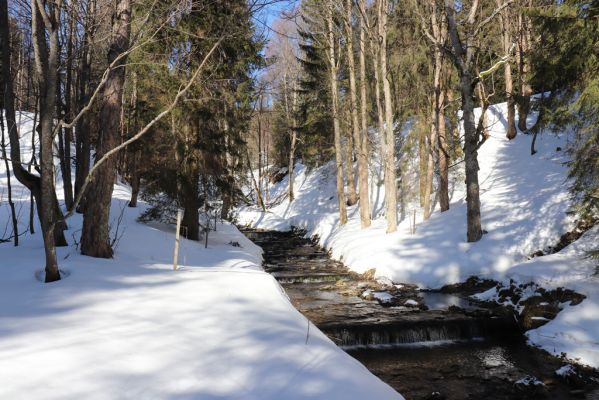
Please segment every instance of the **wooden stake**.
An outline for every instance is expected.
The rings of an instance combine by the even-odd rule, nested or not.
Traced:
[[[180,234],[181,221],[183,216],[183,211],[182,209],[178,209],[177,217],[176,230],[176,236],[174,252],[173,266],[173,270],[177,270],[177,264],[179,248]]]

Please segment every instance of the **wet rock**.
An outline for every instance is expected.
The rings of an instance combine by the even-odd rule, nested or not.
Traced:
[[[439,292],[446,293],[459,293],[465,295],[472,295],[478,293],[483,292],[493,287],[497,286],[497,282],[492,280],[487,279],[483,279],[473,276],[468,278],[465,282],[454,284],[446,285],[441,288]]]
[[[521,303],[522,309],[520,313],[520,323],[523,329],[527,330],[531,329],[535,329],[545,324],[549,321],[555,318],[555,317],[560,310],[555,302],[549,302],[542,296],[534,296],[526,299]]]
[[[516,392],[522,395],[526,398],[537,399],[546,398],[548,393],[547,387],[544,383],[533,376],[527,375],[520,379],[514,383],[514,388]]]
[[[555,371],[555,375],[559,378],[564,380],[571,387],[580,389],[584,387],[587,383],[581,374],[577,370],[574,366],[570,364],[566,364]]]

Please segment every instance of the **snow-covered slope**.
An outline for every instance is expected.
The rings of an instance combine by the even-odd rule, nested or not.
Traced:
[[[41,283],[35,277],[45,264],[40,233],[22,236],[19,248],[7,242],[0,246],[0,399],[257,399],[401,399],[399,395],[339,348],[295,310],[276,281],[261,269],[261,251],[230,224],[224,222],[210,235],[208,250],[200,243],[182,240],[179,257],[179,271],[172,270],[173,228],[159,225],[152,227],[135,222],[144,205],[136,209],[125,207],[130,192],[124,185],[116,185],[111,216],[115,222],[122,209],[121,236],[114,259],[106,260],[81,256],[72,241],[80,236],[81,216],[69,220],[70,230],[65,233],[72,246],[57,249],[64,280],[50,284]],[[26,222],[29,196],[13,179],[17,206],[23,210],[21,218]],[[0,228],[7,224],[7,206],[2,196]],[[6,196],[5,167],[1,164],[0,192]],[[25,129],[24,144],[28,140]]]
[[[512,142],[505,138],[504,103],[490,108],[488,114],[491,136],[479,151],[482,216],[482,226],[488,233],[477,243],[466,243],[466,209],[463,179],[463,164],[458,164],[452,172],[451,205],[449,212],[441,213],[436,210],[428,221],[422,221],[417,205],[408,204],[405,216],[396,233],[387,234],[384,216],[376,218],[369,229],[360,229],[358,205],[349,208],[349,221],[344,227],[338,224],[337,202],[333,164],[328,164],[311,172],[300,166],[295,180],[296,198],[290,205],[287,200],[264,213],[255,208],[248,207],[240,209],[238,219],[242,223],[265,228],[285,229],[292,225],[306,229],[309,235],[318,235],[321,244],[331,250],[333,257],[340,259],[353,270],[361,273],[376,267],[376,276],[385,276],[397,282],[409,282],[432,288],[462,281],[473,274],[502,279],[513,264],[522,261],[533,252],[555,243],[569,227],[570,222],[566,212],[570,206],[566,167],[562,164],[567,160],[565,151],[555,151],[566,146],[566,135],[542,134],[537,139],[537,155],[529,155],[532,136],[519,134]],[[383,208],[384,187],[371,178],[371,203],[376,217]],[[271,198],[278,198],[289,182],[285,179],[272,188]],[[413,211],[417,211],[416,233],[412,235],[410,227]]]
[[[320,243],[355,272],[363,272],[376,267],[376,275],[388,277],[396,282],[414,283],[427,288],[438,288],[446,284],[461,282],[473,275],[505,282],[512,280],[518,283],[534,282],[549,289],[564,286],[587,296],[580,305],[572,306],[565,303],[557,318],[539,328],[527,332],[529,342],[557,355],[563,354],[570,359],[599,368],[599,278],[596,272],[597,260],[586,258],[586,252],[599,244],[599,228],[592,229],[578,241],[556,254],[525,261],[532,253],[557,243],[561,235],[572,228],[572,222],[566,213],[570,207],[566,166],[568,134],[542,133],[537,138],[537,154],[530,156],[531,136],[520,134],[511,142],[505,138],[505,103],[490,107],[488,114],[491,136],[479,151],[482,216],[482,226],[488,233],[477,243],[466,243],[466,210],[462,163],[452,171],[451,209],[443,214],[436,210],[428,221],[422,221],[421,214],[417,212],[416,234],[411,234],[410,221],[417,206],[408,205],[405,219],[400,224],[397,232],[387,235],[384,216],[374,219],[371,228],[361,229],[357,205],[349,208],[349,221],[344,227],[338,224],[335,178],[332,163],[311,171],[300,165],[295,182],[296,200],[290,204],[286,201],[264,212],[252,207],[240,208],[238,218],[241,223],[268,229],[286,229],[296,226],[306,229],[308,235],[318,235]],[[376,187],[376,179],[372,179],[370,196],[374,217],[383,209],[384,187]],[[286,179],[272,188],[271,198],[277,198],[285,191],[288,183]]]

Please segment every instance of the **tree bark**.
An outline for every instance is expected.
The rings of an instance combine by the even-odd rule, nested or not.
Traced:
[[[331,91],[332,105],[332,112],[334,135],[335,158],[336,170],[336,185],[340,219],[340,224],[343,225],[347,222],[347,213],[345,201],[344,186],[343,179],[344,175],[343,170],[343,162],[340,127],[338,111],[338,98],[337,75],[337,62],[335,52],[335,40],[333,28],[333,0],[329,0],[326,7],[327,36],[328,38],[328,52],[329,68]]]
[[[292,124],[290,132],[290,141],[289,164],[289,200],[290,202],[294,200],[294,187],[293,189],[294,171],[295,155],[297,138],[296,125],[296,121],[295,114],[296,116],[297,98],[297,89],[294,84],[293,92],[292,113],[292,119],[291,117]]]
[[[365,0],[359,0],[358,5],[361,14],[360,23],[360,52],[359,56],[360,68],[360,109],[361,123],[360,146],[360,152],[361,162],[365,163],[366,168],[360,170],[365,176],[360,175],[360,179],[365,182],[365,189],[368,194],[366,199],[361,199],[361,217],[362,227],[367,227],[371,225],[371,216],[370,195],[368,190],[369,186],[368,182],[369,174],[368,168],[369,152],[367,110],[368,99],[367,98],[367,91],[366,60],[365,62],[368,27],[366,17],[366,9]],[[364,201],[364,207],[362,207],[362,201]]]
[[[478,74],[476,74],[474,36],[472,32],[475,21],[476,23],[477,4],[473,4],[466,22],[467,28],[465,46],[462,42],[455,19],[455,10],[453,0],[446,0],[446,14],[448,26],[448,32],[451,42],[452,49],[451,56],[460,76],[460,89],[462,97],[463,124],[465,137],[464,144],[464,150],[467,194],[466,198],[467,208],[467,242],[477,242],[482,236],[478,174],[479,167],[477,157],[479,142],[479,130],[476,125],[474,115],[474,87],[477,83]]]
[[[343,120],[350,121],[350,128],[346,130],[347,139],[346,148],[346,168],[348,192],[347,201],[347,206],[352,206],[356,204],[358,200],[354,170],[354,144],[353,135],[351,129],[351,115],[345,115],[346,110],[344,108],[343,112],[344,116]]]
[[[19,237],[18,224],[16,212],[14,203],[12,197],[11,173],[10,172],[9,163],[6,151],[5,131],[4,122],[3,110],[0,110],[0,119],[1,141],[0,145],[1,149],[1,154],[5,164],[7,181],[8,199],[9,206],[11,213],[11,217],[13,233],[13,242],[15,247],[19,245]]]
[[[528,57],[531,48],[532,24],[529,17],[520,11],[518,14],[518,71],[518,88],[520,97],[518,103],[518,127],[521,132],[528,132],[527,119],[530,109],[530,97],[533,91],[527,81],[530,67]],[[532,1],[530,0],[528,2],[529,7],[532,7]]]
[[[441,212],[447,211],[449,207],[448,182],[448,159],[449,157],[446,144],[446,135],[444,109],[444,92],[442,88],[443,84],[442,78],[444,59],[442,50],[436,45],[433,50],[433,84],[434,92],[433,121],[437,146],[439,177],[438,195]],[[440,43],[445,43],[447,36],[447,26],[442,17],[438,13],[439,9],[436,5],[436,1],[431,1],[431,23],[433,36]]]
[[[434,166],[434,161],[435,143],[437,142],[436,121],[436,116],[433,111],[433,120],[431,124],[429,120],[428,129],[428,135],[426,135],[425,147],[426,173],[424,183],[424,196],[422,200],[423,208],[423,219],[425,220],[429,219],[432,212],[431,201],[432,188],[433,184]],[[435,106],[433,103],[433,110]]]
[[[60,10],[53,4],[46,9],[40,9],[38,1],[32,0],[31,4],[32,16],[32,33],[36,72],[40,94],[40,194],[37,200],[44,245],[46,263],[45,270],[45,282],[52,282],[60,279],[55,247],[55,232],[58,228],[56,223],[59,219],[54,182],[53,143],[53,126],[56,110],[59,48],[58,29]],[[47,22],[42,21],[44,16]]]
[[[66,208],[70,209],[74,201],[73,194],[73,188],[71,176],[71,149],[72,135],[73,129],[64,129],[63,135],[64,139],[63,163],[61,164],[63,168],[62,172],[63,184],[63,188]],[[73,62],[74,30],[75,16],[70,16],[66,61],[66,71],[65,94],[64,114],[67,120],[71,120],[72,100],[72,80]]]
[[[81,70],[79,75],[78,92],[78,109],[82,108],[89,102],[89,87],[91,76],[92,54],[89,48],[93,40],[95,7],[95,0],[90,0],[85,22],[85,26],[81,48],[82,53],[80,58],[81,66]],[[85,112],[77,122],[75,131],[76,133],[76,168],[75,191],[75,197],[79,196],[79,194],[90,169],[90,155],[91,149],[90,128],[91,114]],[[77,212],[83,212],[85,209],[85,198],[83,198],[77,208]]]
[[[448,174],[449,154],[447,146],[446,133],[446,126],[445,115],[443,111],[437,112],[438,148],[439,182],[438,196],[439,198],[440,211],[443,212],[449,210],[450,206],[449,201],[449,179]],[[444,109],[445,103],[444,105],[445,94],[442,92],[438,99],[438,106],[440,110]]]
[[[515,121],[515,104],[513,94],[513,82],[510,62],[505,62],[504,67],[505,93],[507,105],[507,119],[506,136],[510,141],[516,137],[517,133]],[[511,38],[512,34],[511,30],[510,11],[509,7],[504,7],[500,14],[500,22],[502,33],[502,44],[504,53],[506,56],[509,54],[511,46]],[[501,7],[504,0],[496,0],[497,6]]]
[[[397,229],[397,193],[396,182],[395,159],[395,142],[393,125],[392,104],[390,85],[387,68],[387,54],[386,50],[387,42],[387,14],[388,0],[378,0],[380,58],[381,78],[383,82],[383,89],[385,108],[385,141],[384,168],[386,180],[385,195],[387,226],[387,233],[395,232]]]
[[[113,256],[109,235],[109,219],[113,188],[116,175],[116,160],[112,157],[99,167],[95,174],[93,183],[89,189],[87,196],[94,201],[87,201],[84,214],[81,242],[81,252],[85,255],[102,258],[109,258]],[[123,57],[109,73],[103,91],[103,98],[98,123],[99,132],[96,156],[96,161],[117,145],[119,134],[122,97],[125,79],[125,65],[127,57]],[[130,0],[118,0],[113,18],[112,34],[110,47],[108,53],[108,64],[112,63],[117,57],[128,49],[130,34],[131,5]]]
[[[360,127],[358,115],[355,63],[354,59],[353,38],[353,0],[346,0],[345,8],[346,14],[345,20],[346,34],[346,44],[348,64],[350,109],[352,130],[354,146],[356,150],[358,162],[359,207],[361,224],[362,228],[370,227],[370,211],[368,181],[368,164],[367,155],[363,137],[365,133]],[[359,65],[362,71],[362,64]],[[361,107],[364,108],[364,102]],[[363,57],[361,56],[361,64]]]

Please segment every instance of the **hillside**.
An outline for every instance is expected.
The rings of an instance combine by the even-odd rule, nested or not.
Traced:
[[[286,200],[264,212],[254,207],[240,208],[238,218],[240,223],[266,229],[286,230],[293,226],[306,230],[308,236],[316,236],[321,245],[329,250],[334,258],[341,260],[353,271],[362,273],[375,268],[377,277],[386,277],[397,283],[414,283],[423,288],[436,288],[464,281],[471,276],[502,281],[538,281],[540,285],[563,285],[579,290],[589,298],[582,303],[594,311],[599,311],[599,280],[594,274],[594,262],[585,258],[584,246],[572,246],[557,254],[527,261],[531,254],[556,244],[562,234],[571,229],[573,221],[567,213],[570,207],[566,162],[567,158],[568,133],[544,132],[537,137],[535,156],[530,155],[531,135],[519,134],[512,142],[505,139],[505,104],[498,104],[487,110],[491,137],[484,143],[479,152],[482,214],[482,226],[487,232],[478,243],[466,243],[466,211],[462,165],[458,164],[452,172],[451,208],[443,214],[436,209],[428,222],[417,214],[416,233],[411,233],[412,206],[407,207],[410,211],[395,233],[385,234],[385,219],[379,213],[383,207],[384,187],[371,185],[371,198],[374,219],[371,228],[361,229],[357,205],[349,208],[349,221],[344,227],[338,224],[333,167],[330,163],[314,170],[299,166],[295,181],[296,199],[291,204]],[[556,328],[561,339],[550,349],[557,354],[564,351],[574,358],[583,357],[587,364],[599,365],[599,357],[594,349],[591,355],[575,345],[578,341],[585,342],[591,349],[598,343],[599,321],[594,317],[580,325],[562,324],[557,328],[558,321],[552,321],[542,329],[548,332]],[[270,198],[281,197],[288,185],[287,177],[271,188]],[[572,307],[561,313],[560,318],[579,320],[575,313],[583,308]],[[598,242],[597,230],[592,230],[584,237],[587,243]],[[532,343],[545,343],[540,332],[529,334]],[[571,328],[584,333],[572,336],[565,332]],[[552,270],[544,271],[540,265],[553,264]],[[577,274],[570,274],[575,266]],[[571,339],[575,344],[564,344]],[[578,285],[590,281],[594,284]]]

